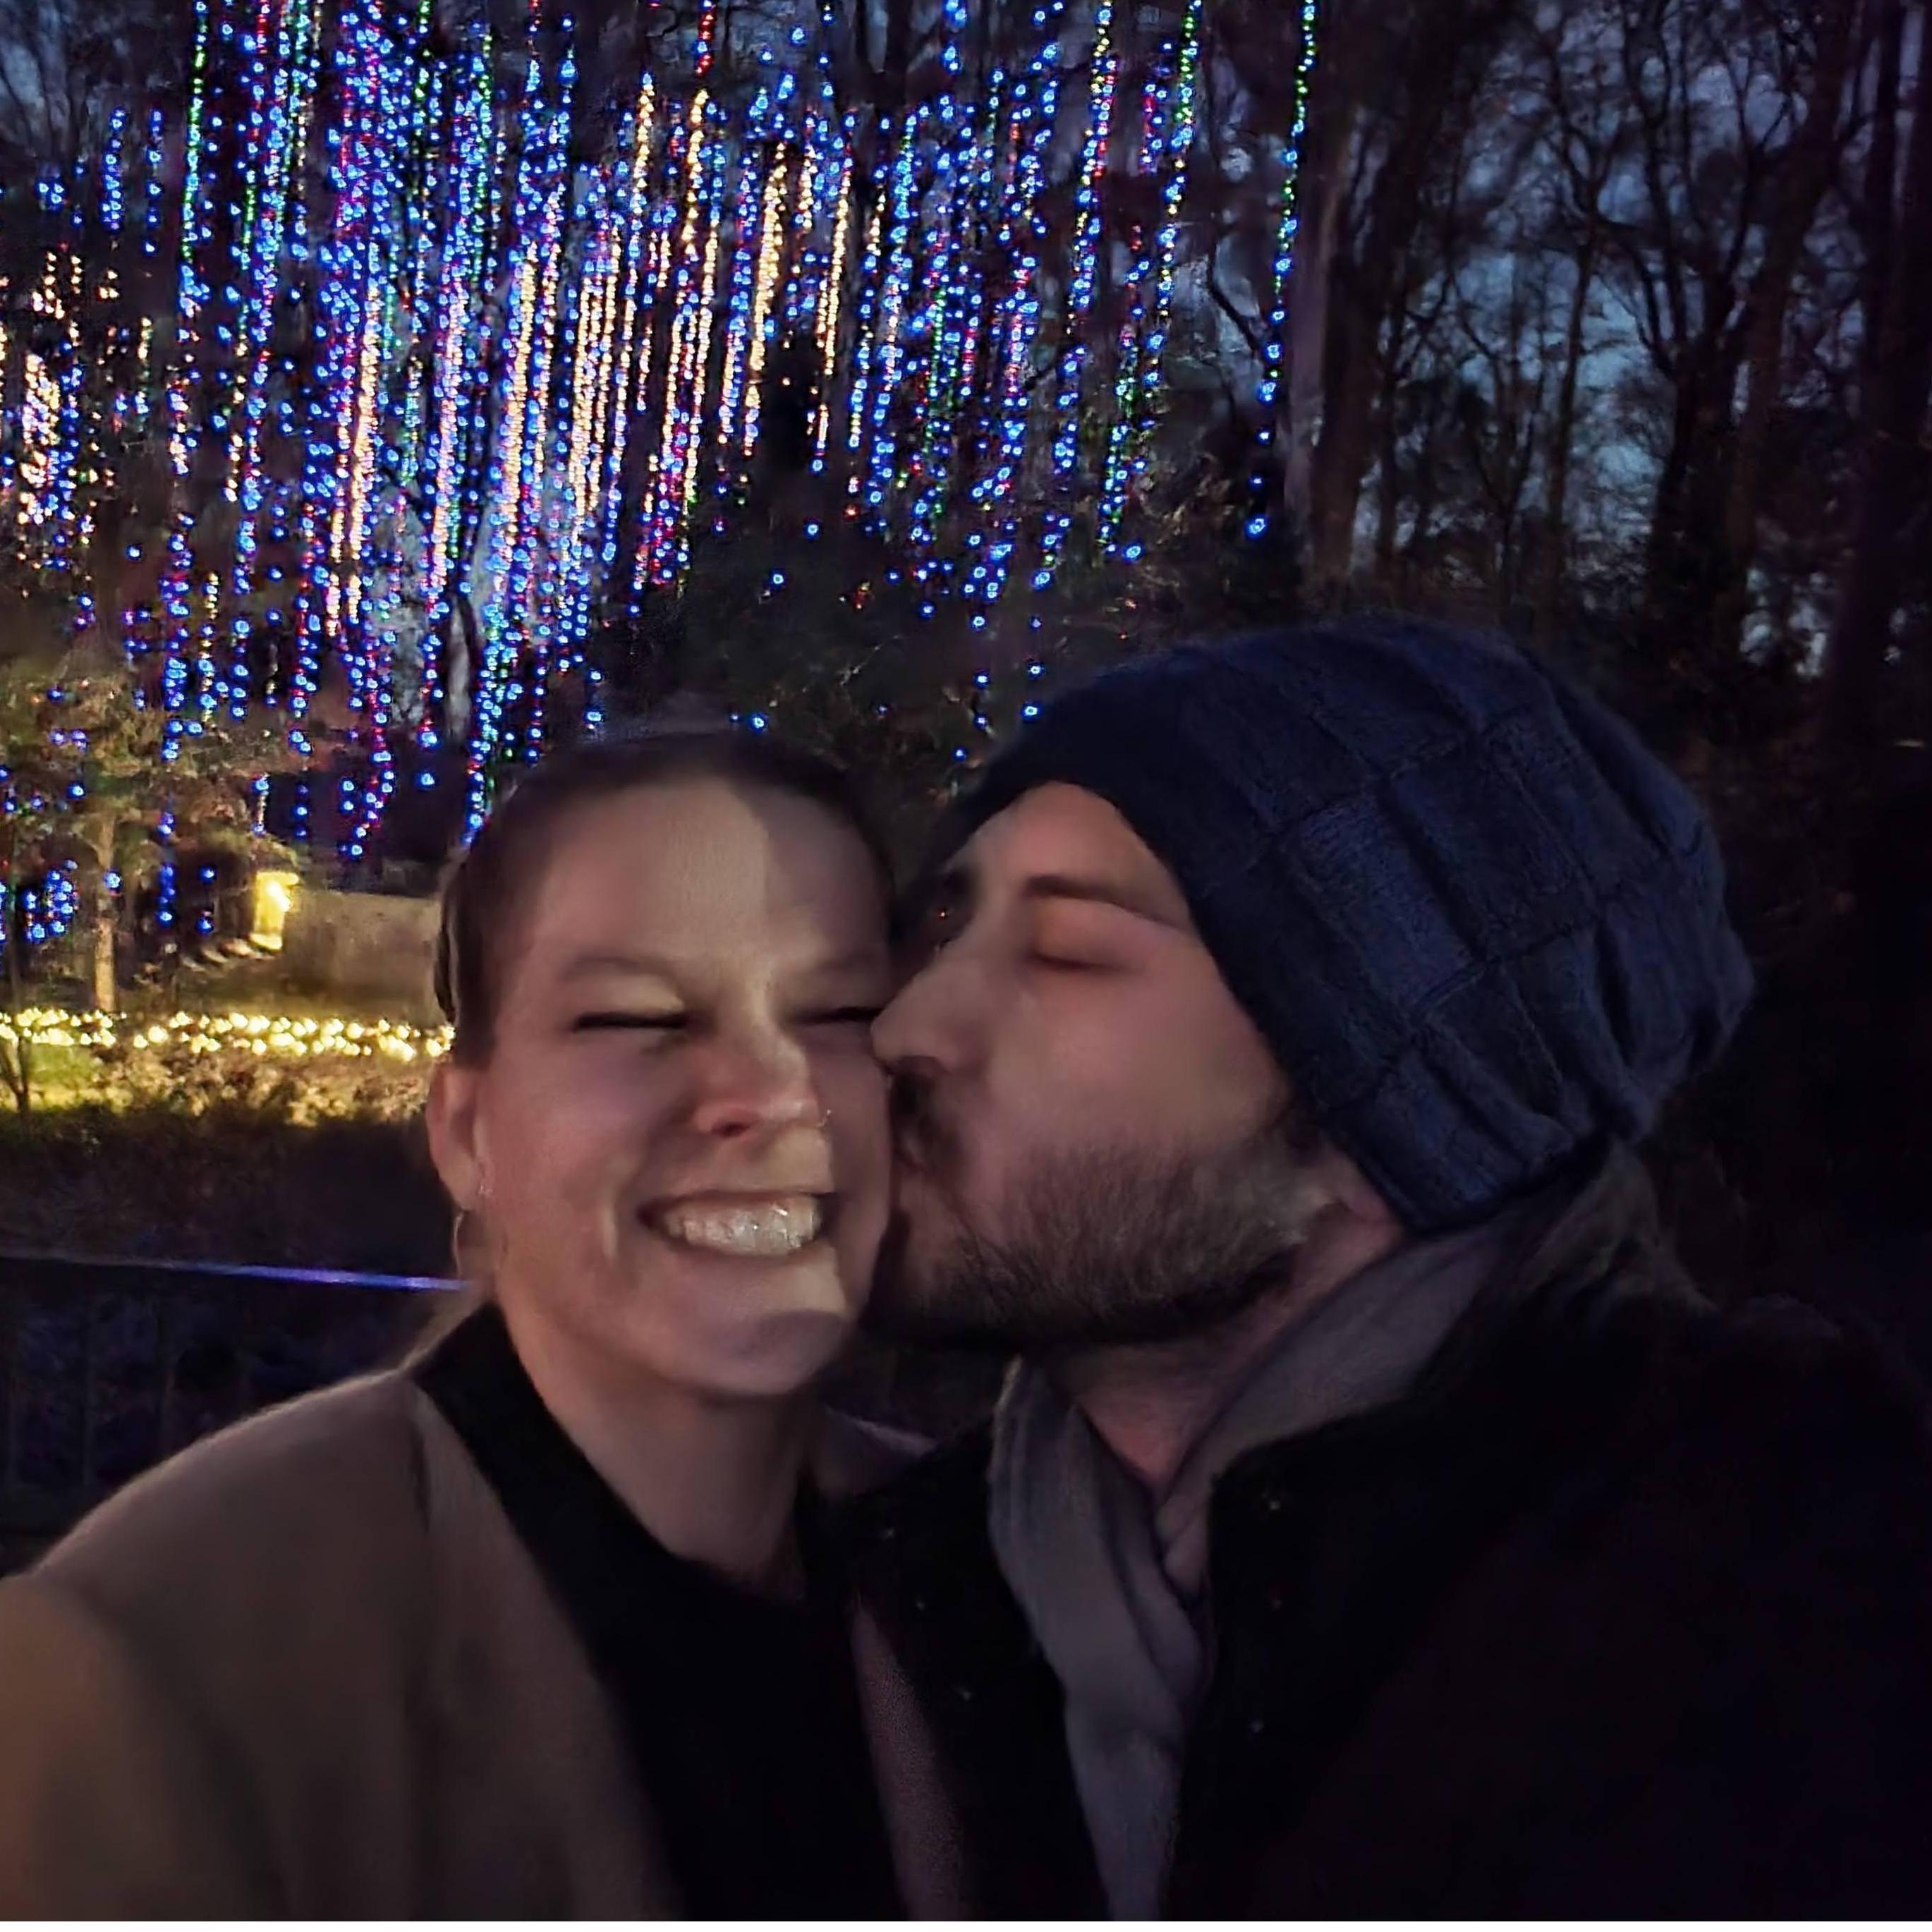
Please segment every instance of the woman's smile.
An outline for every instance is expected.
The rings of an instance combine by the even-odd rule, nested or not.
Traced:
[[[811,1193],[753,1193],[706,1192],[646,1207],[639,1216],[650,1232],[681,1248],[740,1258],[788,1261],[817,1243],[828,1230],[834,1197]]]

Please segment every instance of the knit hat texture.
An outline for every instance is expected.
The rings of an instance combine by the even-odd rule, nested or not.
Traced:
[[[1502,638],[1402,617],[1354,618],[1176,650],[1124,664],[1059,700],[994,762],[951,822],[953,846],[1028,790],[1057,782],[1108,800],[1176,877],[1226,982],[1271,1045],[1307,1115],[1355,1161],[1412,1231],[1426,1232],[1478,1221],[1605,1139],[1640,1140],[1670,1090],[1715,1058],[1749,1003],[1752,973],[1725,910],[1722,866],[1708,824],[1683,785],[1600,704]]]

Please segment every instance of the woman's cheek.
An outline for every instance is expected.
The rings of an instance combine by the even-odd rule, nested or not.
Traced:
[[[558,1088],[551,1104],[558,1112],[580,1113],[588,1123],[604,1130],[628,1128],[640,1119],[656,1117],[676,1099],[666,1066],[654,1057],[635,1052],[609,1052],[585,1056],[576,1066],[559,1070]]]
[[[854,1194],[876,1191],[883,1197],[890,1175],[890,1138],[887,1076],[867,1051],[830,1056],[820,1072],[820,1092],[830,1117],[830,1130],[843,1187]]]

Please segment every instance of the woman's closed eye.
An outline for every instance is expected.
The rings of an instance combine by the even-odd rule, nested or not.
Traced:
[[[806,1013],[801,1016],[802,1024],[817,1026],[860,1026],[869,1028],[884,1010],[881,1004],[852,1005]]]
[[[688,1016],[682,1012],[656,1013],[610,1010],[593,1012],[579,1016],[572,1023],[572,1032],[632,1030],[662,1032],[680,1030],[688,1024]]]

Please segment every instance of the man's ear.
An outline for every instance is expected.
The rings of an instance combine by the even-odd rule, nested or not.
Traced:
[[[1325,1138],[1315,1161],[1323,1184],[1336,1203],[1346,1210],[1352,1219],[1364,1225],[1399,1231],[1401,1225],[1393,1210],[1352,1159]]]
[[[1325,1136],[1317,1142],[1304,1162],[1301,1178],[1332,1238],[1344,1227],[1352,1231],[1352,1238],[1370,1245],[1394,1244],[1404,1233],[1397,1216],[1354,1160]]]
[[[1306,1304],[1400,1246],[1406,1236],[1398,1217],[1353,1160],[1324,1137],[1304,1160],[1299,1183],[1309,1191],[1306,1204],[1310,1210],[1298,1259],[1295,1286]]]
[[[432,1076],[426,1110],[426,1123],[432,1160],[444,1186],[458,1208],[469,1213],[479,1208],[488,1191],[488,1165],[480,1115],[482,1075],[475,1069],[459,1066],[446,1059],[437,1064]]]

